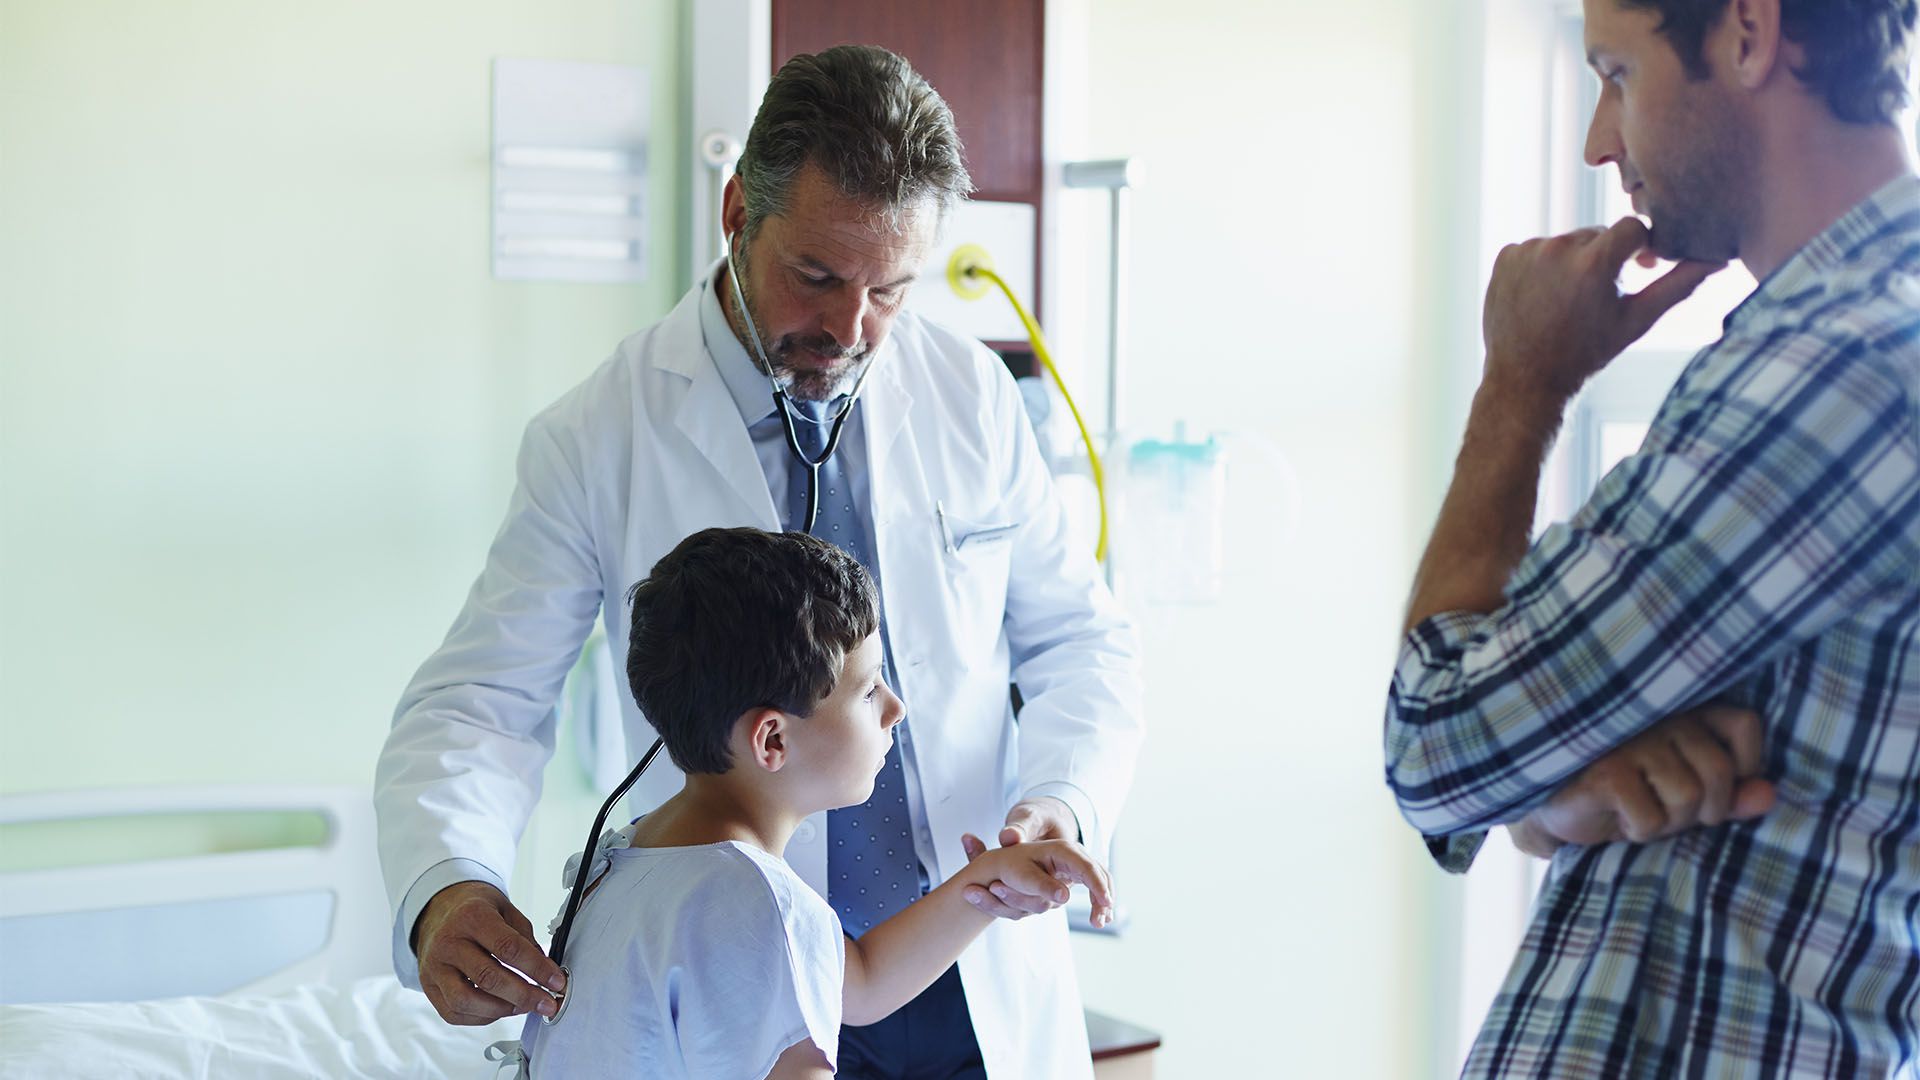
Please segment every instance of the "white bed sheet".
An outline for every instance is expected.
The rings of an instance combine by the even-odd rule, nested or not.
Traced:
[[[483,1028],[456,1028],[441,1021],[424,996],[387,975],[367,977],[342,986],[312,984],[268,995],[176,998],[125,1003],[91,1003],[0,1006],[0,1079],[9,1080],[120,1078],[243,1078],[265,1080],[326,1077],[493,1077],[495,1067],[483,1058],[488,1043],[518,1037],[525,1018],[510,1017]]]

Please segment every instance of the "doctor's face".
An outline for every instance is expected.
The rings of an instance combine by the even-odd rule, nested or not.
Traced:
[[[932,246],[937,229],[937,209],[931,202],[886,216],[871,204],[844,196],[818,166],[807,165],[794,182],[786,213],[765,218],[752,240],[744,238],[745,210],[738,179],[728,182],[723,217],[729,234],[736,237],[735,258],[746,303],[779,382],[797,399],[823,401],[851,390],[854,378],[884,340]],[[734,310],[730,288],[720,290],[731,322],[748,353],[758,361],[748,330]]]
[[[881,681],[882,645],[877,632],[848,654],[831,693],[795,724],[789,767],[806,779],[813,808],[829,809],[862,804],[871,797],[876,777],[893,743],[893,729],[905,715],[905,704]]]
[[[1727,15],[1708,36],[1704,51],[1711,73],[1706,79],[1694,79],[1671,41],[1659,32],[1661,17],[1653,9],[1623,6],[1620,0],[1584,0],[1587,58],[1602,82],[1585,149],[1585,160],[1593,167],[1616,166],[1636,212],[1650,219],[1653,252],[1664,258],[1726,261],[1737,257],[1743,222],[1744,190],[1755,173],[1753,125],[1722,65],[1715,64],[1716,46],[1734,21]]]

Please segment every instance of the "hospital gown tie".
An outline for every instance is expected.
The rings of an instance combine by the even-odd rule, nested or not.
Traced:
[[[919,866],[913,842],[900,743],[896,738],[878,775],[872,795],[867,803],[828,812],[828,897],[848,933],[857,937],[919,896]],[[871,533],[865,522],[866,507],[857,507],[844,469],[845,440],[840,448],[819,470],[820,495],[814,535],[835,544],[859,561],[878,582],[877,562],[869,548]],[[815,459],[825,449],[832,418],[842,405],[838,399],[832,403],[794,401],[796,431],[801,451]],[[792,529],[804,527],[809,470],[794,460],[787,521]],[[883,657],[883,677],[893,687],[891,656],[888,648]]]

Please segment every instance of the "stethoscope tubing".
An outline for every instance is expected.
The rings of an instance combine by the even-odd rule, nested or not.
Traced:
[[[560,924],[555,933],[549,949],[549,957],[571,981],[564,962],[565,949],[572,925],[585,894],[599,836],[612,809],[634,784],[662,749],[664,740],[657,738],[640,761],[602,805],[590,830]],[[553,1016],[541,1018],[545,1025],[556,1024],[564,1013],[573,989],[569,986],[567,990],[557,995],[558,1007]]]
[[[858,401],[866,380],[872,371],[877,354],[867,359],[845,403],[832,419],[827,442],[821,453],[816,457],[806,454],[800,445],[790,400],[779,382],[747,305],[734,268],[735,254],[735,236],[728,238],[729,255],[726,272],[737,308],[746,327],[763,375],[769,380],[773,398],[790,452],[808,471],[807,498],[802,530],[811,534],[816,524],[819,505],[819,470],[837,450],[846,422]]]
[[[816,525],[819,505],[819,470],[835,454],[846,425],[877,357],[868,357],[844,406],[833,416],[827,442],[818,457],[806,454],[800,445],[790,399],[777,380],[734,273],[730,258],[727,272],[737,305],[747,326],[763,372],[772,386],[772,395],[790,452],[808,471],[809,478],[803,531],[811,533]],[[550,945],[549,958],[567,974],[564,955],[571,928],[584,898],[599,836],[613,808],[630,789],[662,749],[664,743],[658,737],[640,761],[602,805],[589,832],[561,920]],[[542,1017],[544,1025],[556,1024],[564,1013],[572,987],[557,996],[560,1005],[552,1017]]]

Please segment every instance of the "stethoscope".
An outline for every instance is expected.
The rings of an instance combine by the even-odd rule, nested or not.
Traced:
[[[776,408],[781,417],[787,445],[796,460],[809,470],[804,531],[811,533],[817,519],[819,500],[819,471],[837,449],[848,418],[873,367],[874,356],[868,359],[844,405],[832,419],[826,446],[817,457],[806,454],[800,446],[788,396],[775,375],[733,269],[736,236],[729,236],[729,263],[727,271],[736,306],[745,323],[763,374],[769,379]],[[585,894],[599,838],[612,809],[642,775],[664,745],[658,737],[640,761],[602,805],[589,832],[561,920],[555,932],[548,954],[570,983],[572,975],[563,960],[566,943],[576,915]],[[544,1025],[556,1024],[564,1014],[572,994],[571,990],[555,995],[558,1005],[553,1016],[541,1018]]]
[[[734,267],[737,261],[737,232],[728,237],[729,258],[726,275],[730,284],[736,307],[748,329],[751,342],[762,373],[768,378],[777,412],[780,416],[788,448],[796,461],[807,468],[809,477],[803,531],[811,533],[816,523],[819,505],[819,471],[837,449],[847,421],[857,403],[864,384],[872,370],[878,355],[868,357],[845,402],[832,419],[809,423],[831,423],[826,444],[817,457],[805,453],[799,443],[793,412],[787,393],[778,380],[743,295]]]
[[[582,851],[580,861],[562,918],[550,945],[549,956],[570,984],[572,976],[563,959],[565,948],[572,924],[586,892],[588,876],[595,861],[594,857],[601,832],[612,809],[638,779],[663,747],[663,741],[657,737],[655,742],[602,806],[599,810]],[[572,997],[571,985],[567,990],[555,995],[558,1005],[552,1017],[542,1017],[543,1024],[549,1026],[558,1022],[564,1014]]]

